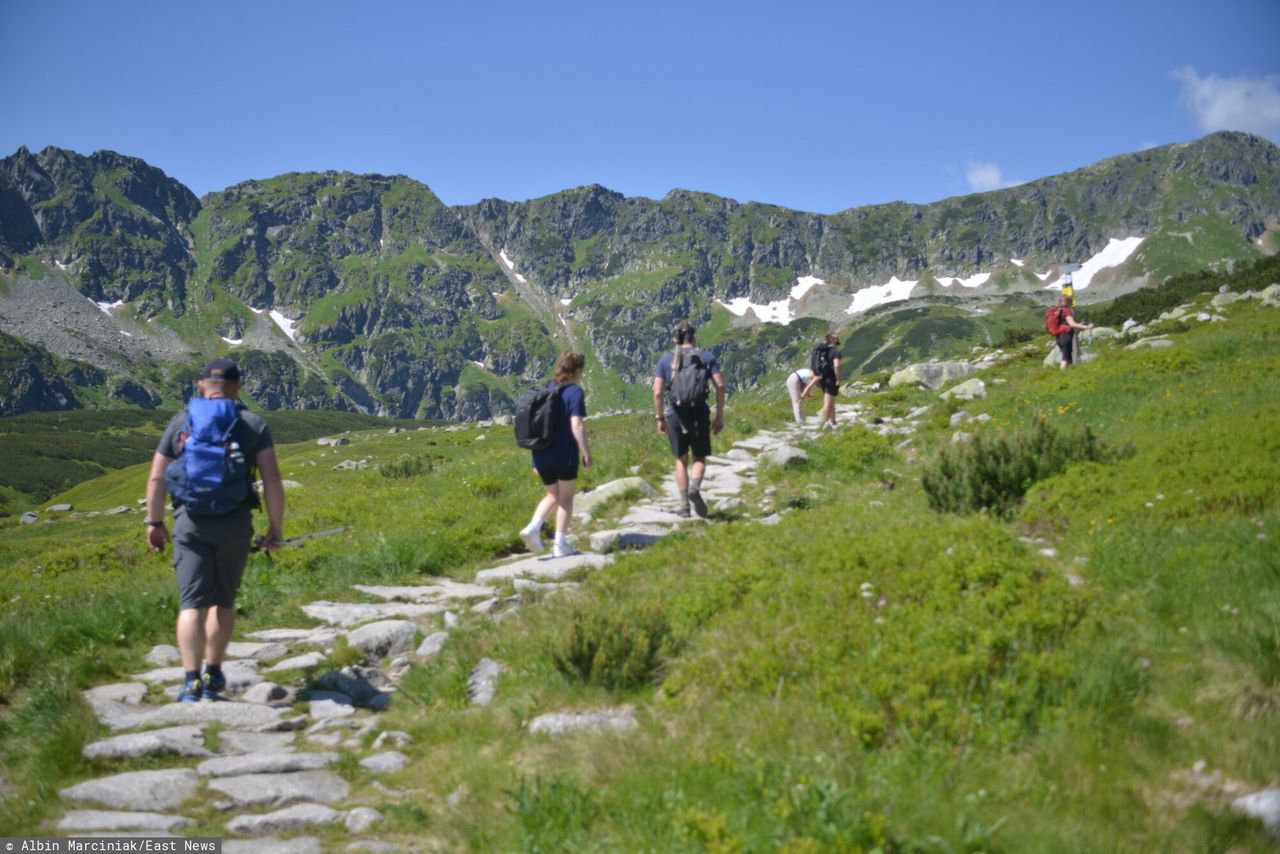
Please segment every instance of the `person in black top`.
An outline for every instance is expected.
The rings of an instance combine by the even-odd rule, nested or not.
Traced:
[[[724,427],[725,386],[721,370],[714,353],[696,347],[696,327],[684,320],[677,325],[674,335],[675,350],[662,356],[656,366],[653,387],[653,396],[658,432],[668,437],[675,460],[675,479],[682,499],[681,516],[690,516],[690,504],[699,517],[707,518],[707,506],[700,492],[706,461],[711,452],[711,434],[720,432]],[[716,413],[713,421],[705,398],[686,407],[677,406],[674,400],[664,408],[664,396],[673,383],[677,354],[683,364],[695,360],[708,375],[709,385],[714,386],[716,394]],[[693,457],[692,467],[687,463],[690,452]]]
[[[839,337],[833,333],[828,333],[824,342],[829,351],[830,357],[827,364],[827,369],[821,374],[814,374],[800,395],[805,396],[816,386],[820,386],[824,394],[820,429],[830,429],[835,427],[835,400],[839,393],[840,375],[840,355],[837,349],[841,343]]]

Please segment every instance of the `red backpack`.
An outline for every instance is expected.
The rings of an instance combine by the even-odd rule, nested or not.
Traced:
[[[1070,328],[1065,321],[1065,314],[1066,310],[1064,307],[1055,305],[1050,307],[1045,310],[1044,318],[1045,328],[1050,335],[1055,337]]]

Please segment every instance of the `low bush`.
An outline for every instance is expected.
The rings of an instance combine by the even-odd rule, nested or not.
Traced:
[[[404,455],[394,460],[378,465],[378,471],[383,477],[395,479],[414,477],[431,472],[434,468],[432,458],[421,455]]]
[[[1088,425],[1075,434],[1066,434],[1052,426],[1046,419],[1040,417],[1029,431],[989,438],[980,435],[968,442],[945,448],[936,460],[923,474],[922,483],[930,506],[934,511],[957,513],[988,511],[1004,518],[1011,514],[1032,484],[1062,472],[1071,464],[1088,461],[1103,462],[1110,456]]]
[[[582,608],[575,610],[569,618],[567,632],[551,652],[556,668],[567,677],[599,685],[609,690],[625,690],[651,683],[657,678],[663,661],[674,645],[670,626],[660,605],[645,608],[637,607],[616,614]]]

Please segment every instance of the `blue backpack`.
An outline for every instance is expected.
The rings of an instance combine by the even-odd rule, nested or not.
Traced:
[[[165,475],[168,492],[193,516],[210,516],[228,514],[250,499],[252,492],[250,466],[239,443],[231,437],[239,421],[236,402],[228,399],[207,399],[196,397],[189,401],[186,411],[187,418],[185,429],[178,436],[178,457],[167,466]]]

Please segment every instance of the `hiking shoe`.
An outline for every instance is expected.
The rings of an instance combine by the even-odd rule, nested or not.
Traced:
[[[536,529],[530,530],[527,528],[519,531],[519,536],[531,553],[538,554],[543,553],[544,549],[540,534],[540,530]]]
[[[699,518],[706,519],[708,516],[708,509],[706,503],[698,490],[690,490],[688,494],[689,500],[693,511]]]
[[[675,515],[681,518],[690,518],[691,515],[690,506],[687,503],[675,511]]]
[[[568,542],[562,543],[557,542],[553,544],[553,557],[558,558],[574,556],[582,554]]]
[[[182,703],[192,703],[199,702],[203,695],[204,686],[200,678],[188,680],[185,682],[177,697],[177,702]]]
[[[224,673],[213,674],[206,668],[202,678],[203,688],[204,692],[211,699],[216,699],[218,694],[226,690],[226,678]]]

